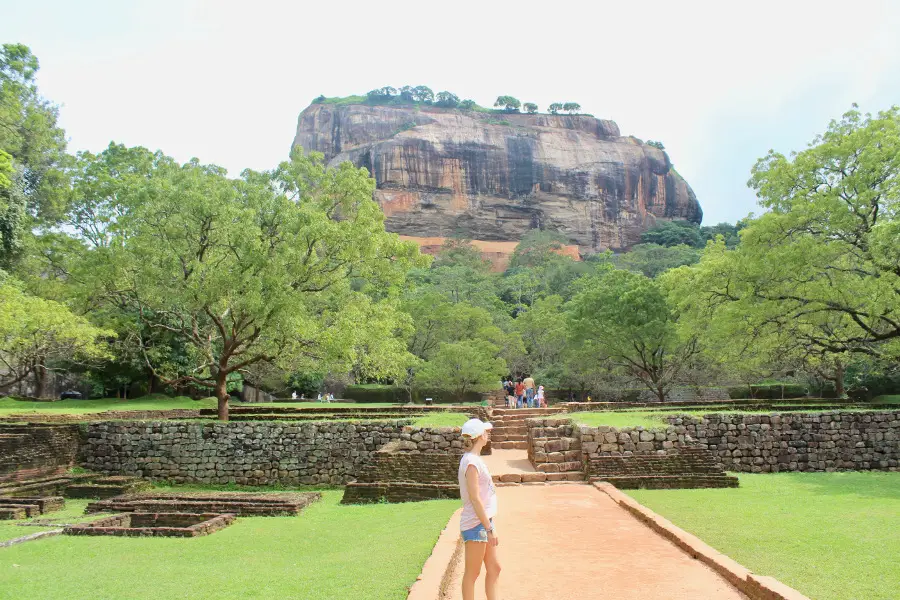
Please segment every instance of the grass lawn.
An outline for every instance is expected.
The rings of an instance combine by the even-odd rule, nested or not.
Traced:
[[[147,396],[140,398],[123,400],[114,398],[83,400],[63,400],[56,402],[31,402],[14,400],[10,398],[0,398],[0,415],[36,413],[45,414],[81,414],[108,411],[149,410],[216,408],[217,404],[214,398],[195,400],[185,397]],[[309,402],[279,402],[259,404],[251,403],[230,402],[230,407],[254,407],[262,409],[268,407],[314,408],[393,407],[401,406],[401,404],[340,402],[329,403]]]
[[[756,573],[773,576],[815,600],[889,600],[898,598],[900,580],[900,473],[849,472],[845,473],[792,473],[740,475],[740,488],[692,490],[627,490],[629,495]]]
[[[765,415],[787,413],[820,413],[826,411],[818,410],[780,410],[776,409],[766,410],[718,410],[705,408],[704,410],[667,410],[645,411],[640,410],[624,411],[577,412],[560,415],[560,419],[565,417],[573,419],[579,424],[595,427],[605,425],[619,428],[640,426],[649,429],[669,426],[665,418],[672,416],[684,415],[696,417],[702,417],[709,414],[754,414]],[[877,409],[837,409],[827,412],[877,412]]]
[[[416,418],[412,421],[414,426],[423,427],[460,427],[469,419],[468,415],[461,413],[437,412],[432,412]]]
[[[210,536],[189,539],[59,536],[0,550],[0,600],[66,600],[211,599],[259,599],[288,598],[398,600],[406,598],[408,587],[414,582],[447,520],[460,503],[455,500],[352,506],[339,506],[342,491],[323,491],[323,499],[296,517],[267,517],[239,518],[233,525]]]
[[[872,400],[873,403],[884,404],[896,404],[900,405],[900,394],[896,395],[882,395],[877,397]]]
[[[84,516],[84,510],[87,504],[93,501],[86,499],[67,499],[64,509],[48,513],[32,519],[9,521],[0,521],[0,542],[42,531],[53,529],[53,526],[43,527],[32,526],[24,527],[16,524],[36,520],[58,523],[71,523],[98,518],[96,515]]]

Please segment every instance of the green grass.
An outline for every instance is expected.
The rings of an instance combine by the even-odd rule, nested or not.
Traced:
[[[816,600],[845,600],[849,599],[884,600],[897,599],[900,578],[900,473],[793,473],[740,475],[740,489],[671,490],[636,490],[626,492],[643,504],[667,518],[756,573],[773,576]]]
[[[648,429],[668,426],[663,417],[670,413],[642,412],[629,412],[625,411],[619,412],[607,412],[582,412],[570,413],[564,416],[574,419],[579,424],[594,427],[604,425],[620,428],[641,426]]]
[[[413,426],[424,427],[460,427],[469,419],[468,415],[462,413],[432,412],[419,417],[415,418],[413,422]]]
[[[64,509],[48,513],[35,519],[43,521],[52,521],[56,523],[71,523],[91,518],[97,518],[96,514],[89,517],[84,517],[84,508],[92,500],[82,499],[67,499]],[[16,523],[20,523],[34,521],[33,519],[11,521],[0,521],[0,542],[51,529],[54,527],[20,526]]]
[[[324,491],[322,500],[295,517],[240,518],[233,525],[210,536],[188,539],[59,536],[0,550],[0,599],[19,600],[88,600],[185,598],[194,600],[287,598],[401,600],[407,597],[407,588],[415,581],[442,528],[459,503],[451,500],[410,503],[340,506],[341,491]]]
[[[882,404],[900,404],[900,394],[896,395],[882,395],[877,397],[872,400],[873,403]]]

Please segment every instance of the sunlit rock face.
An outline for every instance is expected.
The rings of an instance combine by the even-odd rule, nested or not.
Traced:
[[[463,237],[488,242],[517,242],[529,229],[538,228],[560,232],[582,253],[626,248],[639,242],[641,233],[661,219],[701,221],[703,212],[691,187],[672,167],[665,152],[631,137],[622,137],[615,122],[586,116],[494,114],[429,107],[312,104],[300,114],[294,145],[324,153],[330,165],[348,160],[368,169],[377,182],[376,199],[384,210],[387,230],[415,238]]]

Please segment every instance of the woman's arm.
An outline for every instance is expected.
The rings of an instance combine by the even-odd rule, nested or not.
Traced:
[[[492,526],[488,517],[479,492],[478,471],[476,467],[470,464],[467,468],[465,476],[468,490],[469,490],[469,498],[475,512],[481,523],[488,532],[489,542],[493,545],[497,545],[498,541],[492,530]]]

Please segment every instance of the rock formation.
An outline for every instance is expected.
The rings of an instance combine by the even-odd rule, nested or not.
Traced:
[[[300,113],[294,145],[324,153],[331,165],[347,160],[368,169],[377,182],[376,199],[385,211],[387,230],[413,237],[436,239],[457,236],[488,242],[517,242],[528,229],[539,228],[561,232],[584,253],[625,248],[639,242],[641,233],[661,219],[680,219],[700,222],[703,213],[690,186],[673,168],[665,152],[631,137],[622,137],[615,122],[584,116],[488,113],[426,106],[388,106],[313,104]]]

